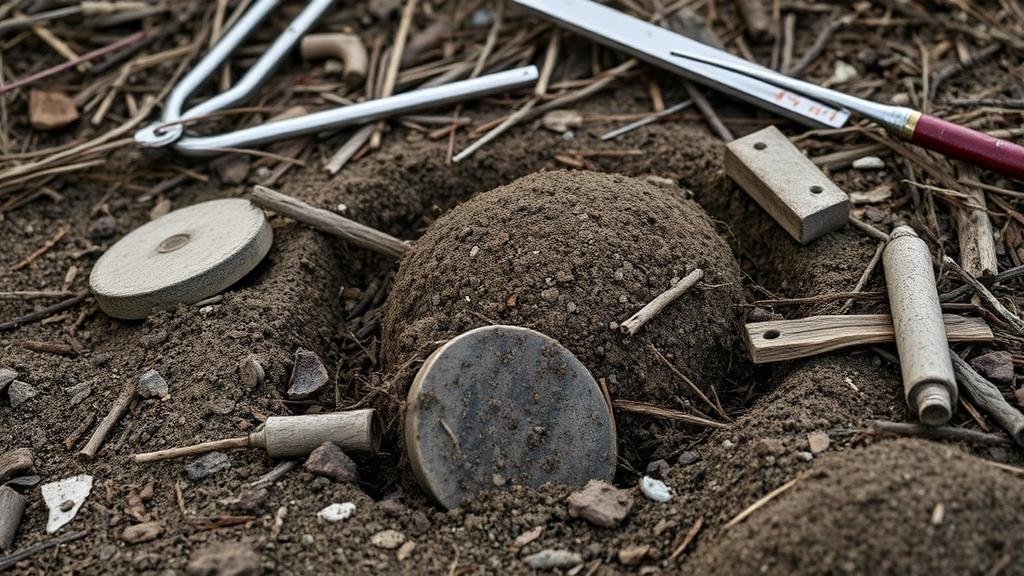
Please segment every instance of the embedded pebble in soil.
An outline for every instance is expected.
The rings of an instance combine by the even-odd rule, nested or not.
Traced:
[[[554,338],[576,355],[598,380],[605,379],[612,398],[672,405],[686,387],[649,349],[648,342],[681,371],[705,388],[720,381],[729,365],[736,340],[739,305],[743,301],[738,264],[702,209],[675,186],[656,186],[634,178],[591,172],[561,170],[535,173],[474,197],[439,218],[402,262],[390,295],[382,328],[386,369],[394,373],[411,364],[410,359],[427,355],[439,342],[479,326],[494,323],[527,326]],[[624,320],[695,268],[705,270],[704,282],[685,293],[629,338],[608,327]],[[392,402],[404,395],[412,374],[397,374],[392,380]],[[633,451],[629,430],[620,430],[622,450]],[[380,407],[386,412],[398,409],[393,405]],[[475,245],[479,250],[475,257],[468,257]]]

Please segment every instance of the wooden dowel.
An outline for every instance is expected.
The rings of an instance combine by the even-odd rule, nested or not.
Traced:
[[[83,531],[73,532],[53,539],[24,549],[8,556],[0,559],[0,572],[13,566],[18,562],[45,550],[79,539],[87,535],[87,531]]]
[[[703,269],[697,268],[669,289],[659,295],[620,325],[620,330],[628,335],[632,335],[668,305],[703,278]]]
[[[0,551],[8,550],[12,546],[23,516],[26,502],[24,496],[8,486],[0,486]]]
[[[1024,446],[1024,414],[1009,404],[995,385],[975,371],[970,365],[950,349],[951,358],[957,379],[962,388],[978,407],[991,416],[1010,436],[1019,445]]]
[[[746,344],[754,363],[759,364],[784,361],[821,354],[853,346],[895,342],[895,333],[891,315],[857,315],[817,316],[798,319],[749,323],[744,328]],[[944,313],[943,318],[947,339],[953,342],[984,342],[995,339],[992,331],[983,319]]]
[[[134,382],[129,381],[115,400],[109,412],[99,424],[83,449],[78,453],[81,458],[88,459],[94,458],[99,449],[113,428],[128,409],[136,394],[136,386]]]
[[[255,186],[250,198],[255,205],[289,217],[320,231],[341,237],[362,247],[390,256],[399,258],[412,248],[408,243],[385,233],[325,210],[314,207],[299,200],[263,186]]]
[[[207,453],[219,450],[246,448],[250,446],[248,437],[238,437],[232,438],[205,442],[189,446],[166,449],[153,452],[137,454],[133,457],[134,462],[139,463],[145,463],[163,460]]]

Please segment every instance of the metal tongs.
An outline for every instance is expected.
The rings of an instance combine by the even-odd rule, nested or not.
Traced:
[[[188,98],[206,82],[263,19],[280,4],[281,0],[258,0],[218,42],[211,50],[172,90],[164,107],[161,119],[135,133],[135,141],[144,148],[171,148],[186,156],[212,156],[228,151],[337,128],[361,124],[534,84],[539,76],[535,66],[527,66],[470,79],[331,109],[217,135],[193,136],[185,133],[185,123],[234,105],[247,99],[269,78],[285,56],[335,0],[311,0],[243,77],[228,90],[182,112]]]
[[[877,123],[904,140],[954,159],[965,161],[1024,182],[1024,147],[1010,141],[1001,139],[921,112],[912,108],[882,104],[796,79],[774,71],[740,61],[721,59],[687,50],[672,51],[674,56],[714,66],[766,82],[785,90],[855,112]]]

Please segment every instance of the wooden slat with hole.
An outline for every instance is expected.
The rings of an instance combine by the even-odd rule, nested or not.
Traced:
[[[754,364],[760,364],[784,361],[821,354],[853,346],[890,343],[896,342],[890,315],[879,314],[875,315],[827,315],[788,320],[777,320],[745,324],[745,339]],[[994,340],[994,336],[990,328],[983,319],[944,313],[943,318],[949,342],[981,342]]]
[[[804,244],[846,225],[849,217],[849,201],[847,195],[773,125],[734,141],[726,145],[724,168],[727,175],[735,181],[795,239]]]

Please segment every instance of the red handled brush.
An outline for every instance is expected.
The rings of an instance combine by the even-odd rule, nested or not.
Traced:
[[[914,144],[937,152],[951,158],[968,162],[1024,182],[1024,146],[976,131],[909,108],[881,104],[802,81],[762,67],[712,58],[688,52],[673,51],[672,55],[718,67],[769,83],[780,88],[779,98],[793,98],[792,92],[858,113],[878,123],[901,138]]]

